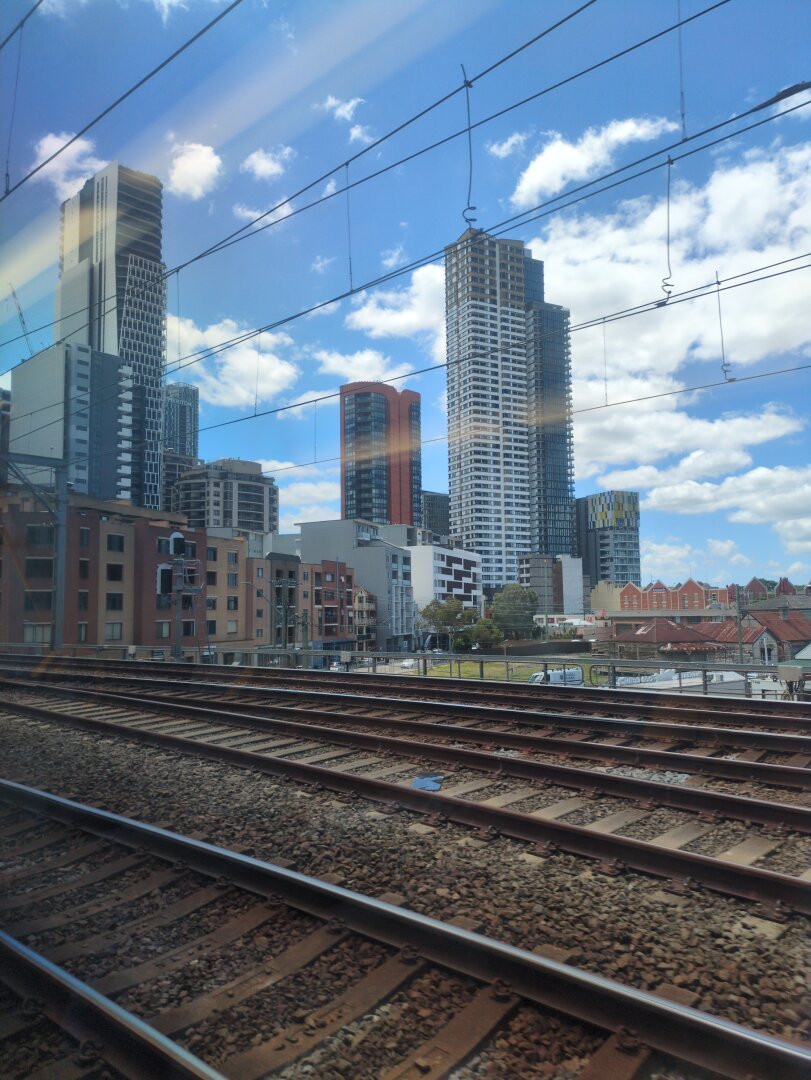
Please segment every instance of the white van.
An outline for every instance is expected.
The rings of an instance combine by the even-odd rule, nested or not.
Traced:
[[[529,678],[528,682],[536,684],[567,685],[575,685],[582,686],[584,682],[583,671],[582,667],[574,666],[563,669],[557,669],[534,672]]]

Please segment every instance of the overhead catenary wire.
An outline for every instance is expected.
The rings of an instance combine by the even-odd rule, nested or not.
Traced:
[[[44,0],[37,0],[34,4],[18,22],[0,43],[0,52],[11,41],[15,34],[22,30],[25,24],[44,2]]]
[[[248,331],[202,350],[179,357],[175,367],[166,370],[166,375],[172,376],[188,367],[218,354],[226,349],[241,344],[263,332],[272,331],[351,296],[388,282],[438,260],[445,256],[443,248],[383,275],[358,287],[293,314],[264,325],[260,329]],[[563,194],[538,205],[536,213],[529,217],[531,210],[508,218],[486,230],[490,235],[499,236],[514,230],[516,221],[525,224],[564,209],[663,167],[671,158],[593,191],[588,191],[557,206],[551,205],[571,194],[581,192],[606,179],[633,167],[640,161],[646,161],[672,148],[667,147],[585,183]],[[754,129],[790,113],[808,106],[811,102],[805,101],[780,113],[775,114],[676,156],[676,160],[687,157]],[[687,141],[693,141],[707,132],[699,132]],[[708,131],[714,131],[728,121],[711,127]]]
[[[764,266],[748,270],[717,282],[713,281],[684,291],[674,297],[668,308],[710,296],[713,291],[728,291],[802,270],[811,268],[811,262],[787,269],[778,270],[788,263],[811,257],[810,251]],[[562,333],[576,333],[610,323],[661,311],[663,306],[656,299],[611,313],[596,316],[563,330],[548,331],[538,340],[544,340],[558,336]],[[273,407],[254,414],[248,414],[202,427],[199,432],[210,431],[303,408],[339,397],[340,391],[334,391],[301,401]],[[446,368],[449,364],[439,363],[412,370],[380,381],[390,384]],[[510,346],[493,348],[473,354],[463,359],[488,359],[520,344],[523,339],[514,339]],[[637,399],[629,399],[573,411],[572,415],[585,411],[631,403]],[[27,433],[32,435],[59,422],[57,418]],[[810,364],[782,370],[787,371],[801,371],[811,368]],[[67,462],[71,464],[86,460],[88,455],[80,455]],[[652,396],[664,396],[681,391],[673,391]],[[139,447],[151,445],[146,439]],[[462,358],[450,363],[461,363]],[[773,269],[772,273],[762,272]]]
[[[18,48],[13,87],[10,114],[6,156],[5,161],[5,192],[8,193],[10,184],[10,159],[17,102],[22,53],[23,41],[23,23],[19,30]]]
[[[462,85],[402,123],[340,164],[332,168],[294,193],[207,248],[164,272],[164,277],[168,277],[178,269],[184,269],[218,252],[228,248],[342,194],[343,188],[323,193],[320,197],[301,207],[290,209],[292,201],[331,177],[346,164],[352,163],[464,89]],[[674,24],[630,46],[472,124],[472,130],[487,124],[520,107],[593,72],[676,30]],[[466,134],[468,127],[464,127],[353,182],[349,187],[354,188],[378,178]],[[550,33],[590,5],[586,4],[532,39],[471,79],[471,84],[494,70],[528,46]],[[40,325],[35,331],[43,330],[88,311],[86,305],[61,317]],[[685,25],[724,6],[733,0],[718,1],[684,20]],[[742,118],[749,113],[745,112],[694,135],[694,139]],[[125,293],[139,294],[146,286],[131,286]],[[113,294],[95,301],[100,305],[117,299]],[[680,144],[679,142],[638,160],[645,160]],[[0,342],[0,346],[13,343],[19,337],[13,337]],[[264,218],[270,218],[262,225],[258,225]],[[285,214],[277,214],[284,207]],[[88,324],[76,329],[84,329]]]
[[[0,202],[2,202],[53,161],[85,134],[187,50],[241,4],[244,0],[232,0],[228,7],[223,10],[155,67],[146,74],[87,123],[76,133],[56,150],[33,168],[0,196]]]

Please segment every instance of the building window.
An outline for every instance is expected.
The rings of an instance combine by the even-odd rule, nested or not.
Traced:
[[[227,556],[227,561],[229,565],[238,565],[238,551],[228,551]]]
[[[209,586],[217,586],[217,571],[207,571],[206,578],[206,584]]]
[[[106,576],[108,581],[123,581],[123,564],[107,564],[106,571]]]
[[[25,574],[26,578],[36,578],[53,579],[53,559],[49,558],[25,558]]]
[[[170,621],[159,621],[155,623],[155,635],[156,639],[168,639],[170,636]]]
[[[208,546],[206,550],[206,558],[208,562],[213,562],[217,561],[217,548]]]
[[[83,590],[78,592],[78,610],[85,611],[89,608],[89,592]]]
[[[195,620],[184,620],[182,623],[182,637],[195,637],[196,630],[195,629]]]
[[[106,610],[111,611],[118,611],[123,610],[123,593],[113,592],[108,592],[106,595]]]
[[[159,554],[167,555],[171,553],[170,548],[170,542],[169,538],[158,538],[156,542],[156,549]]]
[[[238,629],[238,620],[227,620],[227,634],[236,634]]]
[[[185,540],[184,543],[184,549],[183,554],[189,558],[196,558],[196,549],[197,545],[195,541]]]
[[[122,640],[123,634],[123,623],[119,622],[107,622],[105,625],[105,633],[104,635],[105,641],[118,641]]]
[[[212,636],[216,636],[217,631],[215,626],[217,625],[215,620],[208,620],[206,623],[206,631],[207,635]]]
[[[107,539],[107,550],[113,552],[124,552],[124,535],[120,534],[108,534]]]
[[[88,548],[90,544],[90,529],[86,527],[80,527],[79,532],[79,546],[82,548]]]
[[[49,546],[53,544],[54,536],[54,531],[53,526],[47,525],[28,525],[26,528],[25,541],[27,546]]]
[[[238,596],[229,595],[227,598],[227,610],[232,611],[238,611]]]
[[[304,570],[306,571],[303,571],[303,580],[305,581],[309,581],[309,571]]]
[[[77,624],[77,643],[86,643],[88,639],[88,622],[81,622]]]
[[[217,597],[206,597],[206,609],[210,611],[216,610],[217,606]]]
[[[263,638],[264,634],[264,630],[262,628],[258,628],[255,632],[255,636],[258,640],[258,638]]]
[[[257,619],[262,619],[264,615],[264,613],[263,609],[259,608],[257,608],[255,613]]]
[[[233,573],[229,572],[227,575],[227,587],[234,588],[238,587],[239,582],[238,577],[238,573]]]
[[[51,644],[52,636],[52,625],[44,623],[25,623],[23,631],[23,643]]]
[[[264,577],[264,568],[262,567],[257,567],[256,572],[256,577],[260,579]]]
[[[51,611],[53,604],[53,591],[26,591],[24,595],[24,610],[29,611]]]
[[[156,597],[156,610],[168,610],[171,608],[172,598],[170,594],[158,594]]]
[[[79,579],[86,580],[89,578],[89,559],[79,559],[79,571],[78,573]]]

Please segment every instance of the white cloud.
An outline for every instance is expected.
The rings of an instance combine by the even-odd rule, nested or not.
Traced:
[[[489,143],[486,148],[490,154],[500,159],[504,159],[522,150],[529,136],[528,133],[515,132],[500,142]]]
[[[281,146],[272,151],[266,151],[262,149],[258,149],[249,155],[242,163],[240,167],[241,171],[250,173],[255,179],[266,180],[274,179],[284,174],[286,165],[296,156],[295,150],[289,146]]]
[[[186,9],[187,7],[185,0],[152,0],[153,5],[161,17],[162,22],[166,25],[169,19],[170,13],[176,9]]]
[[[346,327],[366,332],[371,338],[400,337],[414,337],[425,343],[436,361],[443,362],[445,358],[445,320],[444,269],[439,266],[429,265],[413,271],[409,285],[402,289],[376,292],[362,296],[358,306],[346,316]]]
[[[211,357],[181,369],[176,375],[197,385],[203,401],[212,405],[244,408],[273,402],[294,384],[300,372],[295,364],[278,354],[293,344],[293,339],[285,333],[263,333]],[[168,374],[171,379],[174,375],[171,366],[178,358],[217,345],[221,342],[241,335],[250,329],[229,318],[205,327],[197,326],[192,319],[182,318],[169,314],[167,318],[167,363],[170,367]]]
[[[341,309],[341,301],[336,300],[325,304],[308,313],[305,318],[309,319],[332,315]]]
[[[323,349],[314,351],[314,358],[319,361],[319,369],[321,374],[338,376],[345,382],[368,381],[382,381],[406,374],[413,368],[409,363],[396,363],[384,354],[374,349],[365,349],[349,354]]]
[[[262,469],[263,473],[274,476],[280,486],[284,486],[285,483],[305,477],[317,476],[320,480],[329,475],[338,474],[339,468],[337,463],[333,464],[316,462],[302,464],[286,460],[272,459],[258,459]]]
[[[351,122],[358,106],[364,103],[364,99],[360,98],[354,98],[350,100],[344,101],[332,95],[328,95],[326,99],[315,107],[332,113],[335,119],[347,122]]]
[[[170,168],[167,189],[177,195],[195,200],[202,198],[213,190],[222,171],[222,160],[212,147],[202,143],[173,143],[172,150],[173,159]]]
[[[294,481],[286,485],[283,489],[285,500],[293,505],[333,502],[340,501],[340,483],[333,481],[319,480],[317,481]]]
[[[252,222],[261,217],[261,220],[256,222],[257,228],[282,220],[290,216],[293,212],[292,204],[282,196],[273,210],[269,212],[249,207],[242,203],[235,203],[232,208],[234,216],[243,221]]]
[[[676,124],[663,118],[630,118],[611,122],[601,129],[590,128],[577,142],[569,142],[555,132],[550,142],[536,155],[523,172],[511,199],[516,208],[525,209],[537,204],[541,198],[557,193],[571,181],[587,179],[611,165],[616,150],[630,142],[651,140],[666,132],[676,130]]]
[[[730,539],[725,540],[721,540],[710,538],[707,542],[707,548],[712,555],[725,559],[732,565],[747,565],[751,564],[752,560],[738,550],[736,542]]]
[[[320,274],[323,274],[330,265],[335,261],[335,257],[329,257],[318,255],[316,257],[311,265],[311,269]]]
[[[327,181],[322,192],[322,198],[325,198],[334,195],[338,188],[338,181],[333,177]]]
[[[643,538],[640,543],[641,575],[643,582],[660,579],[668,583],[673,583],[679,578],[683,580],[697,573],[695,569],[701,558],[701,553],[688,543],[672,538],[664,542],[658,542]]]
[[[787,115],[782,121],[794,119],[806,120],[811,118],[811,110],[808,106],[811,102],[811,89],[807,89],[790,98],[777,103],[772,108],[772,115],[783,113],[787,109],[796,106],[805,106]]]
[[[355,124],[350,128],[349,135],[349,143],[359,142],[368,145],[374,141],[374,137],[366,126],[359,124]]]
[[[339,404],[339,392],[338,387],[333,388],[303,391],[285,403],[288,408],[278,414],[278,420],[300,420],[312,422],[314,416],[325,407],[333,406]]]
[[[407,262],[407,258],[404,247],[400,244],[391,249],[387,249],[381,252],[381,261],[384,268],[389,269],[394,269],[399,266],[403,265]]]
[[[94,156],[95,145],[92,139],[83,138],[78,139],[52,162],[37,173],[34,179],[51,183],[60,202],[70,198],[78,192],[86,180],[109,163]],[[35,167],[49,157],[72,137],[72,133],[61,132],[44,135],[35,145],[35,158],[30,168]]]

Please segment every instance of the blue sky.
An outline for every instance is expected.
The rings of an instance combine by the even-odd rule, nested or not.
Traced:
[[[348,226],[355,288],[441,249],[462,233],[469,175],[466,139],[458,138],[359,187],[340,195],[290,217],[288,212],[345,185],[347,159],[460,84],[462,63],[471,78],[579,6],[574,0],[421,0],[276,3],[246,0],[220,25],[0,206],[0,342],[21,332],[6,281],[16,286],[36,348],[49,344],[57,270],[59,203],[104,162],[114,160],[159,175],[164,183],[164,260],[173,268],[274,206],[274,224],[168,280],[169,369],[181,358],[341,295],[350,288]],[[721,582],[788,573],[797,581],[811,579],[811,485],[808,371],[728,383],[721,368],[721,327],[731,379],[811,363],[811,269],[722,292],[720,325],[715,293],[602,326],[602,317],[660,298],[667,271],[667,167],[509,231],[545,260],[547,300],[570,307],[573,324],[599,323],[572,334],[577,494],[614,486],[638,489],[643,496],[643,576],[679,580],[690,574]],[[175,372],[202,389],[201,456],[263,460],[280,483],[282,523],[338,516],[338,411],[334,400],[268,416],[261,413],[329,392],[353,378],[390,378],[443,362],[443,271],[435,262]],[[681,139],[678,36],[673,33],[474,130],[472,198],[479,226],[488,228]],[[811,105],[671,165],[670,261],[673,295],[728,278],[811,252]],[[212,0],[49,0],[25,26],[10,156],[11,183],[208,21],[223,5]],[[810,78],[811,7],[803,0],[734,0],[682,29],[686,135],[732,118],[785,88]],[[475,83],[470,95],[474,123],[675,23],[677,0],[599,0],[565,25]],[[459,94],[348,167],[350,184],[464,127],[465,97]],[[402,380],[423,396],[424,486],[447,491],[443,370]],[[0,52],[0,146],[7,147],[17,40]],[[30,6],[30,0],[7,0],[0,12],[0,40]],[[0,345],[0,369],[6,371],[27,355],[24,340]],[[722,386],[618,406],[611,403],[719,382]],[[716,133],[772,116],[771,107]],[[681,0],[683,18],[710,4]],[[332,169],[307,196],[291,196]],[[776,107],[781,110],[810,99],[807,92]]]

